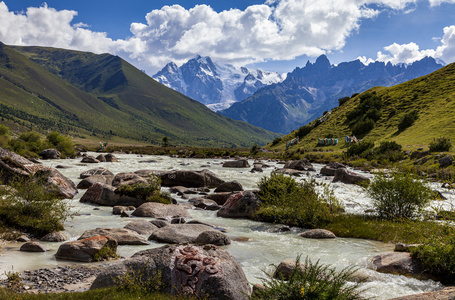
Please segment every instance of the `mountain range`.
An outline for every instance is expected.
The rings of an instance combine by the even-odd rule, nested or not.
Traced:
[[[108,54],[98,54],[61,49],[38,47],[12,47],[0,43],[0,122],[13,122],[18,125],[44,133],[54,130],[77,137],[107,140],[114,138],[126,139],[159,144],[165,135],[171,144],[180,145],[229,147],[242,146],[249,147],[255,144],[264,144],[276,137],[276,134],[243,122],[233,120],[215,113],[200,103],[162,85],[119,57]]]
[[[297,67],[293,72],[289,73],[284,81],[264,87],[248,98],[231,106],[227,109],[219,112],[223,115],[237,120],[241,120],[274,132],[288,133],[321,116],[323,112],[327,111],[337,106],[339,98],[350,96],[355,93],[359,93],[375,86],[392,86],[430,73],[444,66],[438,63],[432,58],[427,57],[408,65],[392,65],[391,63],[377,62],[365,65],[359,60],[332,65],[326,56],[322,55],[313,63],[308,61],[305,67],[301,68]]]
[[[339,105],[321,117],[274,141],[268,147],[277,151],[284,151],[287,142],[300,136],[300,143],[291,147],[288,151],[296,151],[302,149],[328,148],[333,149],[346,149],[345,136],[351,136],[356,130],[360,133],[355,135],[365,141],[375,142],[376,146],[385,141],[394,141],[403,146],[405,150],[416,150],[420,148],[428,149],[429,144],[435,140],[442,137],[452,140],[455,135],[455,62],[429,74],[391,87],[374,87],[360,94],[344,98]],[[318,139],[331,138],[338,139],[338,146],[318,146]],[[366,124],[359,129],[358,124]]]
[[[215,111],[229,107],[233,103],[243,100],[252,95],[259,89],[265,86],[283,81],[282,77],[277,72],[269,72],[258,69],[249,69],[245,67],[237,68],[229,64],[220,64],[212,61],[211,57],[202,57],[198,55],[179,67],[173,62],[168,63],[163,69],[154,75],[152,77],[162,84],[204,104]]]

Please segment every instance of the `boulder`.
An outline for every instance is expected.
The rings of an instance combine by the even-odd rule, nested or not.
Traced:
[[[157,175],[165,173],[165,171],[151,170],[138,170],[134,172],[134,173],[144,178],[149,178],[151,174],[152,175]]]
[[[329,239],[336,238],[335,234],[332,232],[328,230],[322,229],[314,229],[303,232],[301,235],[303,237],[313,239]]]
[[[91,169],[80,174],[79,178],[82,179],[95,175],[100,175],[105,176],[109,175],[114,176],[114,174],[110,171],[104,168],[100,167],[99,168]]]
[[[451,300],[455,299],[455,287],[447,287],[443,289],[438,291],[428,292],[410,295],[391,299],[392,300]]]
[[[143,183],[147,184],[148,183],[147,179],[144,178],[135,173],[118,173],[114,178],[112,184],[112,186],[117,187],[121,185],[131,185],[139,183]]]
[[[325,166],[320,170],[320,174],[327,176],[335,176],[335,173],[337,169],[346,168],[346,166],[340,163],[336,162],[330,162],[329,164]]]
[[[95,158],[96,157],[90,156],[86,156],[82,158],[81,163],[99,163],[100,161]]]
[[[158,220],[151,220],[150,223],[156,226],[156,227],[161,228],[169,225],[170,223],[166,220],[156,219]]]
[[[300,160],[295,160],[287,161],[284,166],[284,169],[292,169],[302,171],[315,171],[315,170],[312,164],[306,159],[302,159]]]
[[[119,161],[117,157],[113,154],[111,153],[109,153],[105,155],[106,162],[117,162]]]
[[[339,168],[341,169],[336,169],[334,178],[332,182],[341,182],[347,184],[364,184],[364,183],[368,184],[370,181],[370,179],[362,175],[349,171],[348,170],[344,168]]]
[[[178,186],[174,186],[176,187],[171,187],[169,191],[171,193],[176,193],[180,195],[183,194],[197,194],[198,192],[193,189],[187,188],[188,187]]]
[[[68,240],[68,237],[62,232],[52,232],[47,234],[40,239],[41,241],[50,242],[62,242]]]
[[[251,287],[236,259],[225,250],[215,246],[181,245],[169,245],[158,248],[148,249],[137,253],[125,260],[111,265],[104,269],[93,282],[91,289],[117,286],[117,279],[128,274],[139,274],[147,278],[153,278],[159,270],[161,274],[161,281],[164,287],[162,292],[175,295],[184,294],[199,298],[218,299],[225,300],[229,299],[244,300],[249,299],[251,292]]]
[[[101,154],[97,156],[96,159],[100,162],[106,162],[106,159],[104,154]]]
[[[304,175],[308,172],[296,170],[295,169],[281,168],[283,169],[278,169],[276,172],[293,176],[299,176]]]
[[[172,244],[181,243],[195,243],[196,240],[201,233],[207,231],[216,231],[212,227],[200,224],[173,224],[160,228],[156,230],[150,235],[148,239],[163,243],[168,243]]]
[[[439,163],[441,168],[444,168],[449,166],[453,164],[453,158],[451,156],[447,155],[443,157],[438,160]]]
[[[228,161],[224,162],[222,166],[228,168],[246,168],[250,167],[248,160],[244,159],[240,159],[238,160]]]
[[[115,193],[116,188],[108,184],[94,183],[85,193],[80,199],[80,203],[92,203],[104,206],[131,206],[138,207],[146,202],[146,200],[132,197]]]
[[[51,148],[47,149],[46,149],[40,152],[39,155],[42,159],[59,159],[61,158],[61,154],[58,150]]]
[[[112,238],[116,240],[119,245],[148,245],[149,243],[145,238],[140,235],[135,231],[129,229],[123,228],[98,228],[94,229],[85,231],[78,240],[82,240],[88,238],[98,236],[107,236]]]
[[[405,275],[415,275],[421,273],[422,269],[420,267],[411,257],[410,253],[406,252],[388,252],[375,256],[373,259],[373,264],[377,272],[386,273]]]
[[[207,210],[217,210],[221,208],[215,201],[207,199],[201,198],[191,198],[189,201],[191,204],[198,208],[204,209]]]
[[[236,194],[233,194],[221,208],[217,213],[217,216],[221,217],[230,218],[251,218],[259,207],[260,201],[258,197],[255,192],[249,191],[244,191]]]
[[[261,164],[254,163],[253,166],[253,168],[249,171],[252,173],[262,173],[263,171],[263,166],[265,165]]]
[[[0,148],[0,178],[3,183],[7,184],[15,178],[29,179],[32,176],[44,179],[46,188],[53,190],[57,190],[59,197],[72,199],[77,193],[76,185],[69,179],[63,175],[57,170],[52,168],[46,167],[40,164],[37,164],[11,151]]]
[[[31,252],[45,252],[50,251],[50,249],[41,244],[37,242],[30,241],[25,243],[20,247],[20,251]]]
[[[173,171],[160,174],[159,176],[161,180],[161,185],[167,187],[177,186],[192,187],[205,187],[214,188],[225,182],[216,175],[212,172],[208,170],[196,171],[188,171],[180,170],[178,171]]]
[[[166,218],[171,217],[191,217],[187,210],[177,205],[171,204],[166,204],[150,202],[147,202],[138,207],[133,213],[132,215],[138,217]]]
[[[87,177],[80,181],[77,186],[78,189],[87,189],[91,187],[94,183],[98,183],[111,185],[114,178],[114,175],[94,175]]]
[[[289,279],[293,272],[296,266],[296,260],[292,259],[286,259],[279,264],[273,274],[272,277],[278,279],[289,280]],[[305,264],[300,262],[298,266],[300,270],[304,270],[306,266],[305,265]]]
[[[218,205],[224,205],[229,198],[235,193],[232,192],[223,192],[219,193],[214,193],[206,195],[204,198],[215,201]]]
[[[396,243],[395,246],[394,251],[397,252],[410,252],[411,249],[414,249],[421,245],[422,244],[410,244],[400,243]]]
[[[158,227],[146,220],[142,219],[138,219],[131,222],[124,226],[124,228],[135,231],[139,234],[144,235],[150,235],[153,231],[158,229]]]
[[[120,215],[124,212],[132,211],[136,209],[135,208],[134,206],[114,206],[113,209],[113,215]]]
[[[107,248],[111,248],[112,253],[116,253],[117,249],[117,241],[111,237],[101,236],[95,236],[87,239],[69,242],[62,244],[55,255],[57,259],[61,259],[75,261],[87,262],[91,262],[96,260],[96,256],[101,250]]]
[[[195,243],[200,244],[212,244],[218,246],[223,246],[231,244],[231,241],[229,237],[221,232],[219,231],[215,231],[211,230],[209,231],[205,231],[199,234],[195,241]]]
[[[234,180],[235,181],[225,182],[223,183],[216,188],[214,192],[216,193],[225,192],[235,192],[242,191],[244,190],[242,185],[238,182]]]

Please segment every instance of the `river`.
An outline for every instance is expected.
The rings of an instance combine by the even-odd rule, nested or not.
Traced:
[[[283,259],[294,259],[300,254],[303,260],[307,257],[313,261],[331,265],[339,269],[351,266],[359,268],[360,272],[368,276],[368,281],[361,286],[367,290],[362,295],[379,299],[388,299],[400,296],[437,290],[443,288],[442,284],[430,280],[424,281],[397,275],[383,274],[372,270],[371,258],[377,254],[393,250],[395,245],[361,239],[339,238],[328,240],[319,240],[305,239],[299,236],[303,229],[294,227],[290,232],[274,233],[272,229],[278,225],[239,219],[228,219],[216,217],[216,212],[194,209],[189,211],[192,218],[216,225],[227,230],[226,234],[232,238],[239,237],[248,237],[249,241],[233,241],[231,245],[223,247],[239,261],[250,283],[260,283],[266,272],[270,272],[273,264],[278,265]],[[103,167],[116,174],[122,172],[132,172],[145,169],[158,170],[194,170],[209,169],[226,181],[236,180],[242,184],[245,189],[255,189],[260,178],[271,173],[278,165],[274,162],[265,162],[272,167],[264,169],[264,173],[250,173],[248,169],[222,168],[223,159],[193,159],[173,158],[165,156],[115,154],[120,162],[92,164],[81,164],[81,159],[53,160],[42,161],[44,165],[51,167],[62,165],[70,167],[58,170],[76,183],[80,181],[79,174],[92,168]],[[112,215],[112,207],[102,207],[78,202],[86,190],[80,190],[78,195],[73,200],[67,200],[76,216],[65,223],[65,233],[74,241],[86,230],[101,227],[124,227],[131,219]],[[43,253],[31,253],[18,251],[22,243],[8,243],[0,257],[0,275],[9,270],[20,271],[62,265],[79,265],[83,264],[54,259],[54,255],[61,243],[44,243],[51,251]],[[359,186],[331,183],[331,178],[319,177],[318,181],[330,184],[337,197],[349,212],[361,212],[371,207],[371,201]],[[118,246],[119,255],[127,257],[140,250],[164,245],[152,241],[148,246]],[[315,164],[316,171],[309,174],[316,177],[322,165]],[[447,191],[443,191],[449,198],[453,198]],[[174,195],[181,202],[187,202]],[[450,205],[440,202],[436,205]],[[366,177],[372,175],[365,173]]]

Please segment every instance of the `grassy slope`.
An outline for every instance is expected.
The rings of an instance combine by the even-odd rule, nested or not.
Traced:
[[[407,149],[428,148],[428,144],[435,138],[446,137],[455,141],[455,64],[451,64],[433,73],[389,88],[381,87],[375,87],[366,92],[375,92],[383,99],[382,116],[377,122],[375,128],[362,139],[373,141],[378,144],[382,141],[396,141]],[[354,109],[358,104],[360,100],[358,96],[351,99],[344,104],[332,110],[328,119],[323,123],[315,128],[306,136],[302,139],[298,146],[294,146],[292,150],[301,148],[312,149],[317,146],[317,139],[326,137],[331,135],[339,139],[339,145],[335,146],[326,146],[336,150],[345,148],[344,137],[352,134],[345,114]],[[412,126],[401,132],[398,131],[398,125],[402,117],[407,113],[414,110],[418,111],[420,117]],[[274,146],[268,145],[270,149],[285,150],[285,142],[294,139],[295,131],[283,137],[281,142]]]
[[[106,54],[98,55],[87,53],[60,49],[36,47],[13,47],[18,51],[56,75],[66,80],[75,86],[97,97],[113,109],[128,114],[118,122],[128,120],[129,125],[123,126],[124,134],[140,140],[158,143],[163,136],[168,136],[171,143],[181,145],[230,146],[250,146],[254,144],[265,144],[277,135],[267,131],[242,122],[232,120],[215,113],[199,103],[158,83],[147,75],[118,57]]]

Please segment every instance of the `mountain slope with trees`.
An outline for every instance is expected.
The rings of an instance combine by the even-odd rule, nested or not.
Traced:
[[[57,130],[63,133],[80,136],[94,135],[102,139],[108,139],[114,136],[158,144],[165,135],[171,144],[178,145],[211,146],[251,146],[255,144],[264,144],[273,139],[275,134],[254,126],[218,115],[199,103],[160,84],[119,57],[106,54],[97,55],[90,53],[53,48],[33,47],[11,47],[0,44],[0,93],[1,117],[5,119],[12,119],[22,126],[41,131]]]

